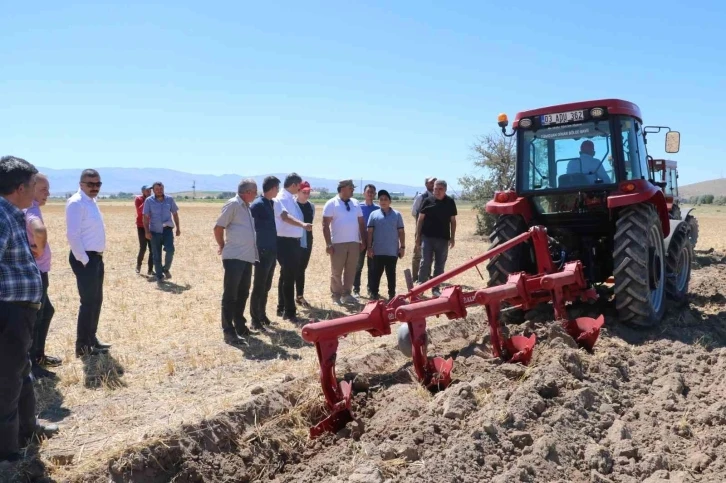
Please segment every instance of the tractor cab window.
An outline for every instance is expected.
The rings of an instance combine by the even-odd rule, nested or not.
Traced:
[[[622,136],[624,163],[624,180],[644,179],[644,172],[643,168],[646,164],[646,153],[644,140],[641,131],[634,120],[630,118],[624,118],[619,121]]]
[[[676,171],[672,169],[667,169],[666,174],[666,178],[665,180],[667,184],[666,187],[666,194],[669,196],[675,196],[677,192],[677,179],[676,181],[677,176]]]
[[[520,156],[520,188],[526,191],[581,187],[585,189],[616,183],[616,174],[613,168],[613,158],[610,128],[609,122],[604,120],[565,126],[544,127],[534,131],[522,131],[519,148]]]

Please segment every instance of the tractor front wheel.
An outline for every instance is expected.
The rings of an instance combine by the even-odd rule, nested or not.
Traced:
[[[667,297],[679,305],[686,302],[691,272],[692,248],[689,236],[689,229],[687,225],[683,224],[677,228],[675,233],[671,236],[671,240],[668,248],[666,262],[667,269],[666,292]]]
[[[616,223],[616,230],[614,242],[614,260],[615,300],[620,320],[630,325],[644,327],[652,327],[660,322],[665,310],[665,287],[666,283],[665,254],[661,224],[655,205],[648,203],[643,203],[623,209]]]
[[[530,243],[526,242],[515,246],[508,250],[492,258],[487,265],[487,269],[489,274],[489,286],[501,285],[507,281],[509,274],[526,271],[531,267]],[[501,215],[497,220],[493,232],[490,236],[491,243],[490,250],[526,232],[529,228],[523,217],[518,215]]]

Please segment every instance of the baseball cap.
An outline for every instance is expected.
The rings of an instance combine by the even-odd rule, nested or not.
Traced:
[[[427,177],[425,181],[425,183],[435,182],[438,179],[435,177]]]
[[[143,185],[141,188],[142,191],[146,190],[151,189],[151,186],[147,185]]]
[[[311,187],[309,182],[308,181],[304,181],[300,183],[299,188],[300,191],[306,191],[310,192],[311,191]]]
[[[377,196],[379,200],[382,196],[385,196],[389,198],[390,201],[391,197],[388,191],[384,189],[382,189],[378,191]]]

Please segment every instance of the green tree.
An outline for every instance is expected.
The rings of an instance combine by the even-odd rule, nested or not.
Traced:
[[[714,195],[710,194],[706,194],[701,196],[699,200],[700,204],[712,204],[714,201]]]
[[[485,204],[493,198],[495,191],[514,188],[516,157],[516,143],[514,137],[506,137],[500,133],[493,133],[479,138],[475,144],[471,146],[472,154],[472,160],[477,172],[460,178],[459,182],[462,187],[461,197],[473,202],[473,207],[477,212],[477,235],[488,235],[492,232],[496,217],[485,212]]]

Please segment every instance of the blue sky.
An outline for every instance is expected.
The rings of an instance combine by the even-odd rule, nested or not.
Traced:
[[[710,0],[683,4],[674,1],[616,2],[367,2],[177,2],[4,2],[0,54],[0,152],[19,155],[40,166],[55,168],[114,167],[165,167],[196,173],[233,173],[253,175],[294,170],[310,177],[376,179],[418,185],[430,174],[451,181],[473,171],[470,147],[478,136],[496,131],[496,115],[504,110],[512,119],[517,111],[558,103],[607,97],[621,97],[639,104],[646,124],[667,125],[682,132],[681,152],[673,157],[681,162],[681,185],[722,176],[724,155],[722,118],[726,113],[726,62],[721,35],[726,3]],[[662,156],[663,137],[653,136],[649,148],[654,157]]]

